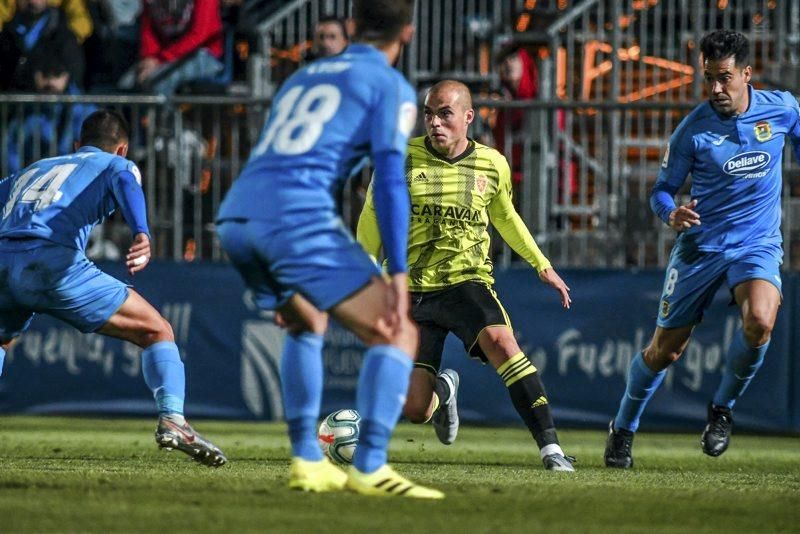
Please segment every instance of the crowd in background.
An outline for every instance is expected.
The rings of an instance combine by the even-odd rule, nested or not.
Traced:
[[[256,25],[281,7],[281,0],[0,0],[0,92],[18,92],[48,95],[115,94],[220,94],[228,92],[232,84],[245,81],[246,51],[255,43]],[[81,122],[97,108],[90,104],[71,104],[58,101],[30,103],[10,115],[5,145],[7,170],[14,173],[41,156],[70,153],[79,135]],[[523,49],[506,46],[495,60],[500,79],[499,96],[506,99],[532,99],[538,97],[538,75],[534,55]],[[518,198],[523,161],[521,140],[529,130],[523,111],[500,112],[493,118],[494,130],[480,134],[477,139],[508,153],[513,172],[515,193]],[[342,52],[349,42],[347,23],[342,19],[330,15],[320,17],[302,54],[285,71],[286,76],[305,63]],[[356,221],[370,176],[351,181],[350,203],[342,207]],[[184,128],[168,135],[199,141],[183,143],[206,154],[205,133]],[[487,86],[482,83],[479,91],[482,95]]]

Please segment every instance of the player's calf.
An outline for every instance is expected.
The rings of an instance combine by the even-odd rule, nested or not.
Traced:
[[[415,366],[412,371],[407,395],[405,403],[403,407],[403,415],[408,421],[414,424],[423,424],[428,422],[440,405],[440,399],[434,391],[435,381],[435,372],[431,368]]]
[[[521,351],[506,361],[495,370],[503,380],[509,392],[513,405],[533,436],[540,450],[540,455],[542,459],[552,454],[557,454],[565,456],[560,447],[554,422],[547,395],[537,370]]]
[[[408,398],[403,408],[403,416],[410,422],[414,424],[423,424],[427,422],[431,419],[431,401],[429,398],[426,403],[424,400],[418,401]]]

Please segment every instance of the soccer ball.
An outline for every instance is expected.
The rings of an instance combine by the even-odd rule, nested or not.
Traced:
[[[351,464],[358,440],[360,416],[357,411],[350,409],[343,409],[332,413],[325,418],[320,425],[318,433],[318,440],[325,454],[334,462],[338,464]]]

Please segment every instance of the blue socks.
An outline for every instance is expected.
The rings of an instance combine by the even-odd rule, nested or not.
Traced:
[[[617,414],[614,421],[614,426],[617,430],[622,429],[634,432],[638,429],[640,418],[647,403],[662,382],[666,374],[666,369],[656,372],[650,369],[644,361],[641,351],[631,361],[626,389]]]
[[[317,438],[316,427],[320,409],[323,385],[323,363],[322,358],[323,336],[307,332],[299,335],[287,335],[283,349],[281,364],[281,379],[285,416],[288,424],[292,455],[310,461],[320,461],[323,457]]]
[[[183,415],[185,392],[185,379],[184,366],[177,347],[175,343],[170,341],[163,341],[154,344],[143,350],[141,357],[142,367],[145,383],[153,392],[159,415],[179,414]]]
[[[354,466],[363,473],[372,473],[387,462],[387,450],[392,432],[400,416],[406,397],[413,361],[406,353],[395,347],[387,345],[379,345],[371,348],[366,352],[359,379],[357,394],[357,409],[362,417],[358,444],[354,458]]]
[[[762,364],[769,345],[769,341],[760,347],[750,347],[745,340],[743,331],[739,329],[734,337],[728,350],[722,380],[712,400],[714,406],[732,409],[736,401],[743,393]],[[640,417],[647,403],[663,380],[666,370],[656,373],[645,364],[641,352],[631,362],[626,390],[614,422],[615,428],[634,432],[638,429]]]
[[[732,341],[727,354],[722,380],[713,398],[713,405],[732,409],[737,399],[741,396],[764,361],[764,357],[769,345],[770,341],[759,347],[750,347],[745,340],[743,331],[739,329]]]

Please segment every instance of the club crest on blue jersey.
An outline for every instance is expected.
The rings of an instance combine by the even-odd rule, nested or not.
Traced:
[[[754,125],[755,136],[758,141],[764,142],[772,138],[771,124],[767,121],[759,121]]]

